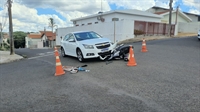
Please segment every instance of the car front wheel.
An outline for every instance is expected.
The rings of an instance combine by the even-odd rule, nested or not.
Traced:
[[[80,62],[83,62],[84,60],[83,54],[82,53],[80,49],[77,49],[77,57]]]
[[[66,55],[64,49],[65,48],[61,48],[61,53],[62,57],[66,57]]]

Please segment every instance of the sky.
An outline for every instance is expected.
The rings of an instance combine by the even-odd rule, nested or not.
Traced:
[[[13,27],[13,31],[36,32],[41,31],[45,28],[50,31],[51,29],[49,26],[49,18],[53,18],[57,27],[68,27],[72,26],[72,22],[69,20],[73,19],[86,16],[88,15],[95,14],[102,10],[104,12],[114,10],[136,9],[144,11],[154,6],[157,6],[165,8],[169,8],[169,1],[171,0],[12,0],[12,15]],[[179,4],[180,11],[196,14],[200,14],[200,0],[173,0],[173,7],[175,10]],[[7,5],[7,0],[0,0],[0,23],[2,23],[3,28],[3,32],[8,32],[9,27]]]

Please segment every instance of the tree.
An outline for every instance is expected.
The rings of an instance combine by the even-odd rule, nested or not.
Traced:
[[[13,47],[18,48],[24,48],[25,46],[25,38],[27,34],[27,33],[21,31],[17,31],[13,33],[14,39],[14,44],[15,46]]]
[[[57,25],[56,26],[55,22],[53,18],[49,18],[50,23],[49,21],[49,27],[51,27],[52,28],[52,32],[53,32],[53,28],[56,27]]]
[[[53,28],[56,27],[57,25],[55,23],[53,18],[49,18],[50,23],[49,21],[49,27],[51,27],[52,29],[52,39],[54,35],[53,31]],[[55,46],[51,44],[50,47]]]

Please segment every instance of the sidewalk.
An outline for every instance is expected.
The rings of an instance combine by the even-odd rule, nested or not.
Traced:
[[[11,62],[18,60],[23,59],[23,57],[19,55],[15,54],[14,55],[10,55],[10,51],[0,51],[0,64]]]

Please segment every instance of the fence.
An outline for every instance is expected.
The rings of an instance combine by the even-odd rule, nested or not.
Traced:
[[[168,31],[169,25],[165,23],[161,23],[149,22],[139,21],[135,21],[134,26],[134,34],[135,36],[142,35],[146,36],[159,35],[167,35],[168,33]],[[171,25],[171,35],[174,35],[175,27],[175,25]]]

